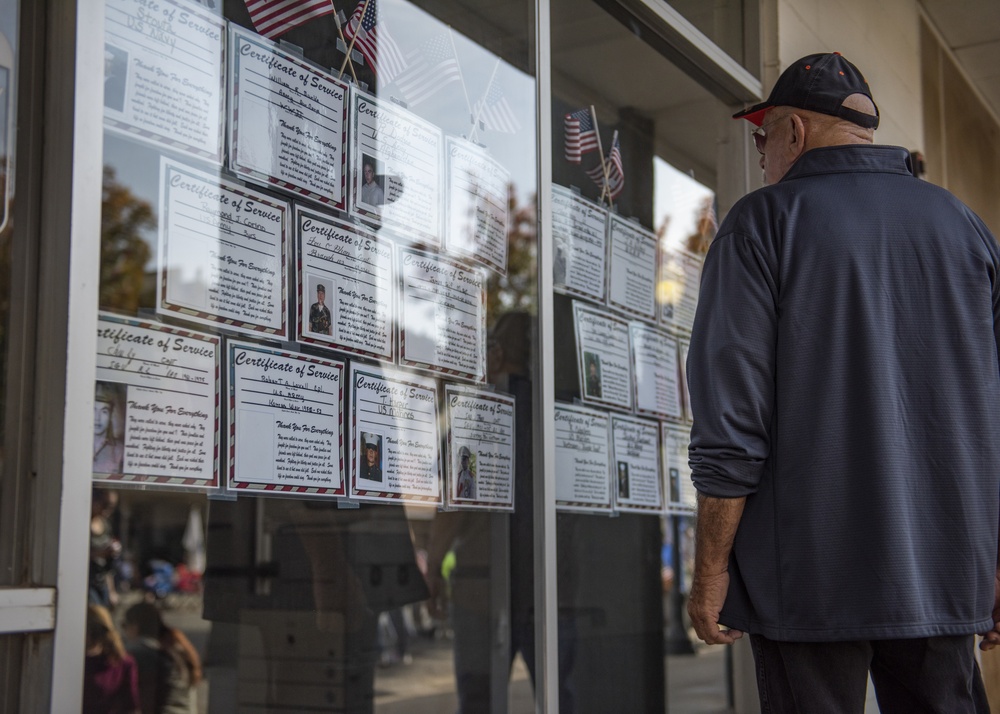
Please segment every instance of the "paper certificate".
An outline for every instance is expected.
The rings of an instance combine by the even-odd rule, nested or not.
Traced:
[[[148,484],[165,487],[200,487],[211,489],[218,488],[220,338],[149,322],[100,313],[98,322],[96,379],[94,413],[94,452],[93,471],[95,479]]]
[[[599,309],[580,302],[573,303],[580,389],[584,403],[615,407],[629,411],[632,409],[632,379],[629,328],[628,323]]]
[[[510,396],[451,385],[445,388],[448,422],[447,504],[456,508],[477,508],[512,511],[514,507],[514,413],[515,405],[514,398]]]
[[[196,3],[185,0],[106,0],[104,71],[104,114],[106,126],[129,137],[138,138],[218,164],[222,163],[225,36],[225,21]]]
[[[690,398],[690,394],[687,381],[687,360],[690,342],[686,339],[680,339],[678,343],[680,367],[680,378],[682,393],[682,400],[684,412],[684,418],[686,422],[692,423],[694,418]]]
[[[286,333],[286,235],[290,214],[288,203],[168,160],[161,160],[158,312],[251,334],[263,333],[283,337]]]
[[[656,320],[655,290],[657,246],[656,236],[651,232],[612,213],[609,217],[609,272],[608,305],[633,316],[652,322]]]
[[[365,93],[352,85],[351,93],[352,140],[350,206],[351,213],[376,224],[393,228],[406,238],[431,246],[439,246],[442,229],[443,182],[442,177],[443,149],[443,134],[439,128],[403,109]]]
[[[681,422],[683,416],[681,403],[680,368],[678,360],[678,343],[675,337],[667,333],[641,323],[631,323],[630,330],[632,347],[635,390],[635,409],[637,413]]]
[[[667,494],[667,513],[686,514],[694,512],[697,504],[697,494],[692,481],[688,452],[690,441],[690,433],[688,429],[672,425],[662,424],[663,461],[666,474]]]
[[[439,435],[436,384],[432,379],[355,364],[351,367],[351,496],[361,499],[440,504]]]
[[[478,145],[448,136],[446,147],[448,188],[446,248],[450,251],[471,258],[504,275],[507,271],[507,238],[509,222],[508,198],[510,178],[509,172]]]
[[[660,323],[664,326],[689,333],[691,332],[697,306],[703,258],[688,251],[678,249],[666,252],[662,259],[660,286],[658,291],[660,296]]]
[[[554,254],[553,281],[556,290],[567,294],[580,296],[599,302],[605,302],[605,270],[608,214],[607,210],[578,196],[568,189],[554,185],[552,194]]]
[[[659,422],[620,415],[611,415],[613,455],[612,471],[616,510],[624,512],[641,512],[661,514],[664,509],[659,440]]]
[[[227,341],[229,387],[228,413],[229,427],[229,486],[232,490],[306,494],[318,496],[343,496],[346,492],[343,475],[343,404],[345,367],[343,363],[283,351],[255,344]]]
[[[390,362],[393,358],[393,299],[396,287],[392,244],[379,241],[356,226],[300,207],[296,211],[295,225],[298,249],[299,295],[298,335],[300,341],[323,345],[347,352]]]
[[[612,511],[611,481],[610,477],[611,463],[609,440],[609,415],[592,409],[568,405],[557,405],[555,411],[555,447],[556,509],[572,511]]]
[[[399,321],[400,364],[443,373],[481,383],[485,381],[486,289],[481,269],[470,268],[442,257],[400,248],[399,253],[401,291]]]
[[[343,209],[345,205],[344,176],[345,165],[347,85],[284,51],[276,44],[236,25],[230,24],[230,160],[233,171],[242,176],[290,190],[315,201]]]

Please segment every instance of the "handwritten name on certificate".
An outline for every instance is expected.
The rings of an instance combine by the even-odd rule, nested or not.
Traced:
[[[666,424],[661,424],[662,431],[663,459],[666,474],[667,494],[667,512],[675,514],[688,514],[695,511],[697,502],[697,493],[693,484],[688,455],[690,440],[690,432],[687,428]]]
[[[449,463],[447,471],[447,498],[449,505],[459,508],[472,508],[513,511],[514,507],[514,442],[515,438],[514,423],[515,402],[513,397],[497,393],[475,390],[448,384],[445,389],[449,432]]]
[[[485,381],[485,330],[486,297],[485,282],[481,271],[441,257],[399,248],[401,293],[399,325],[401,365],[439,372],[481,383]]]
[[[609,246],[610,254],[608,300],[610,306],[630,315],[652,322],[656,321],[655,287],[657,260],[657,243],[655,235],[651,231],[613,214],[609,216]]]
[[[161,159],[158,312],[207,324],[213,324],[249,334],[266,334],[284,337],[286,333],[286,236],[290,215],[288,203],[182,165]]]
[[[633,355],[633,365],[635,376],[635,409],[637,413],[678,421],[683,419],[681,402],[680,371],[678,360],[678,343],[675,337],[667,333],[641,323],[631,323],[630,327]]]
[[[611,457],[609,441],[609,414],[591,409],[568,405],[555,405],[555,447],[556,509],[571,511],[612,511],[612,496],[610,483]]]
[[[315,201],[342,209],[345,205],[344,175],[345,164],[347,85],[281,49],[279,45],[231,23],[230,28],[230,160],[233,171],[250,179],[281,187]]]
[[[578,364],[581,392],[584,403],[614,407],[628,410],[632,410],[632,378],[629,327],[627,322],[604,311],[581,302],[573,302]]]
[[[329,497],[346,495],[343,473],[343,404],[345,367],[344,363],[228,340],[229,402],[229,487],[236,490],[298,493]]]
[[[608,213],[606,209],[582,198],[566,188],[554,185],[552,193],[554,253],[553,282],[557,291],[603,302],[605,297],[605,272]]]
[[[166,487],[200,487],[211,489],[218,488],[220,338],[151,322],[129,319],[101,312],[98,319],[96,384],[95,388],[93,473],[96,480],[124,481]]]
[[[626,512],[664,513],[659,437],[660,427],[659,422],[620,415],[611,415],[611,425],[613,450],[612,479],[616,510]]]
[[[507,271],[507,237],[509,222],[508,200],[510,173],[478,145],[448,136],[446,146],[448,189],[446,247],[449,251],[471,258],[504,275]]]
[[[225,27],[224,20],[196,3],[185,0],[106,0],[104,63],[104,114],[106,126],[133,138],[137,138],[221,164],[223,150]]]
[[[437,387],[432,379],[404,373],[368,367],[354,363],[351,369],[351,496],[361,499],[400,502],[441,503]]]
[[[396,287],[392,244],[379,241],[355,225],[299,207],[296,212],[296,232],[298,241],[300,306],[298,334],[300,341],[319,344],[389,362],[393,361],[393,298]]]
[[[443,135],[440,128],[395,105],[378,99],[351,85],[351,131],[352,143],[350,197],[350,213],[375,224],[393,228],[406,238],[432,246],[439,247],[442,230],[443,177]]]
[[[697,307],[703,261],[702,257],[685,250],[676,249],[664,253],[661,267],[660,316],[660,323],[667,327],[689,333],[691,332]]]

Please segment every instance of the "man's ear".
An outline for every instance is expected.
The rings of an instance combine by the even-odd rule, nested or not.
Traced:
[[[791,114],[788,119],[791,123],[791,129],[788,147],[794,158],[797,159],[805,151],[806,145],[806,130],[805,123],[801,117],[796,114]]]

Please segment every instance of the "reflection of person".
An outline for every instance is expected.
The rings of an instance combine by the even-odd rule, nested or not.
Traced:
[[[618,482],[618,498],[629,499],[629,471],[627,462],[621,461],[617,462]]]
[[[375,434],[365,432],[362,435],[362,452],[359,466],[360,470],[360,478],[372,481],[382,482],[382,473],[380,461],[380,454],[381,450],[380,445],[381,437]]]
[[[105,52],[104,103],[105,107],[118,111],[123,111],[127,74],[127,54],[120,49],[109,45],[105,45]]]
[[[123,470],[124,445],[120,439],[115,436],[114,423],[116,405],[119,401],[115,388],[105,382],[97,382],[95,390],[94,415],[94,435],[93,472],[99,474],[121,474]]]
[[[166,625],[157,606],[148,602],[139,602],[125,611],[123,629],[128,641],[127,650],[137,663],[139,690],[143,712],[157,713],[190,712],[193,703],[194,693],[193,687],[200,681],[202,674],[200,657],[190,641],[180,630]]]
[[[384,204],[384,191],[375,178],[375,161],[366,155],[363,157],[363,183],[361,191],[361,201],[366,204],[376,206]]]
[[[117,561],[121,553],[121,544],[114,535],[110,519],[117,507],[118,495],[115,491],[95,488],[92,492],[90,535],[89,580],[88,602],[107,608],[113,608],[118,603],[118,595],[114,577]]]
[[[467,446],[462,446],[459,450],[460,466],[457,477],[457,497],[462,498],[472,499],[476,498],[476,488],[475,475],[473,471],[470,467],[471,451]]]
[[[599,366],[599,357],[595,354],[589,352],[584,355],[586,367],[585,386],[585,391],[587,396],[598,398],[602,398],[602,391],[601,378]]]
[[[137,668],[134,659],[126,652],[108,611],[104,607],[88,604],[86,626],[86,650],[82,713],[87,714],[135,714],[140,711]]]
[[[1000,643],[997,535],[1000,512],[1000,374],[997,353],[1000,336],[1000,248],[982,221],[948,192],[911,176],[904,148],[872,145],[879,114],[857,67],[836,53],[807,56],[785,69],[766,102],[740,114],[764,130],[756,138],[766,185],[732,207],[707,255],[687,362],[693,421],[689,458],[699,496],[696,562],[688,609],[699,637],[710,643],[730,643],[748,631],[756,659],[761,700],[784,712],[807,700],[811,711],[862,712],[869,670],[882,711],[989,711],[974,654],[973,634],[988,632],[985,647]]]
[[[325,304],[326,293],[324,284],[318,284],[316,287],[316,302],[311,305],[309,316],[309,328],[311,332],[327,335],[331,334],[332,319],[330,310]]]

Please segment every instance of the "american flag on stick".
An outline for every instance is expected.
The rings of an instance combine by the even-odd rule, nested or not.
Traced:
[[[336,12],[332,0],[246,0],[246,5],[251,17],[252,24],[258,33],[270,39],[274,39],[295,27],[315,18]]]
[[[612,147],[605,165],[607,169],[607,184],[605,184],[604,168],[600,165],[586,171],[587,175],[602,189],[602,199],[607,194],[612,201],[620,195],[624,187],[625,180],[618,136],[616,131],[613,141]]]
[[[568,114],[564,117],[565,143],[565,159],[571,163],[580,164],[582,155],[598,149],[597,131],[592,116],[590,108],[584,108]]]
[[[360,0],[349,21],[343,29],[346,40],[357,47],[375,74],[384,82],[389,82],[408,66],[400,49],[391,36],[384,22],[379,22],[376,0]]]
[[[484,128],[505,133],[515,133],[520,130],[521,126],[508,102],[500,85],[492,80],[484,97],[475,103],[474,114],[481,122]]]
[[[445,32],[427,41],[407,58],[407,68],[395,78],[395,83],[406,102],[410,105],[416,105],[424,102],[450,83],[463,80],[461,70],[449,34]]]

